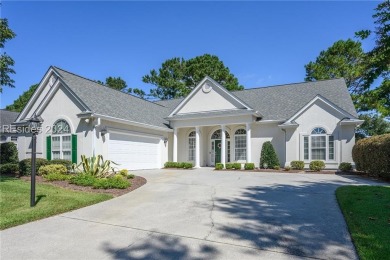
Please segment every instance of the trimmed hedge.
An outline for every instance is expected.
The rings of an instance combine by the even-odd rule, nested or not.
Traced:
[[[291,161],[290,165],[292,169],[299,170],[303,170],[305,165],[304,162],[305,161]]]
[[[325,168],[325,164],[324,161],[318,160],[313,160],[315,161],[311,161],[309,165],[310,170],[315,171],[320,171],[324,169]]]
[[[40,167],[37,173],[38,173],[38,175],[58,174],[65,174],[67,173],[67,169],[64,165],[60,164],[48,164],[50,165],[45,165]]]
[[[236,170],[240,170],[241,168],[241,163],[232,163],[232,168]]]
[[[342,162],[341,164],[340,162],[339,169],[340,170],[344,172],[347,172],[352,171],[353,167],[352,169],[352,164],[348,162]]]
[[[184,162],[167,162],[164,164],[164,168],[179,168],[190,169],[194,167],[192,163]]]
[[[30,159],[25,159],[19,162],[19,169],[20,175],[31,175],[31,159],[29,158]],[[41,158],[36,158],[36,171],[38,172],[41,166],[44,166],[49,164],[49,161],[45,159]]]
[[[280,166],[279,160],[277,155],[271,142],[269,141],[268,141],[263,144],[261,152],[260,164],[260,168],[264,168],[264,163],[268,164],[267,165],[267,168],[273,169],[276,166]]]
[[[383,134],[385,135],[380,135],[362,139],[357,142],[353,148],[352,152],[352,156],[354,161],[356,165],[356,169],[367,173],[380,176],[386,178],[390,178],[390,134]]]
[[[12,164],[17,164],[19,161],[18,157],[18,153],[17,148],[15,143],[11,142],[5,142],[7,143],[2,143],[0,146],[0,163],[3,164],[11,163]]]
[[[76,185],[81,186],[91,186],[95,189],[110,189],[114,188],[119,189],[124,189],[130,186],[131,186],[131,184],[126,178],[121,175],[118,174],[112,177],[104,178],[98,178],[93,176],[89,174],[78,174],[76,175],[71,177],[69,182]]]
[[[225,166],[221,163],[216,163],[215,168],[215,170],[222,170],[224,167]]]
[[[70,169],[72,165],[72,162],[70,160],[60,159],[55,159],[48,161],[48,164],[52,165],[54,164],[56,165],[60,164],[64,166],[68,169]]]
[[[1,164],[0,167],[0,174],[17,174],[19,170],[19,165],[14,163],[7,163],[5,164]]]
[[[246,170],[254,170],[255,166],[254,163],[245,163],[244,168]]]
[[[228,169],[233,169],[233,164],[231,163],[226,163],[225,168]]]

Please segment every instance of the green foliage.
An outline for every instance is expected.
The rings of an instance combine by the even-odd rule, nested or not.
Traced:
[[[75,167],[79,172],[81,166],[82,172],[98,177],[106,177],[113,174],[114,172],[114,168],[110,165],[113,164],[118,165],[112,161],[108,160],[104,160],[102,155],[95,156],[88,158],[84,155],[81,155],[81,163]]]
[[[167,162],[164,164],[164,168],[178,168],[178,163],[176,162]]]
[[[315,161],[311,161],[309,165],[309,169],[313,171],[320,171],[324,169],[325,169],[325,165],[324,161],[318,160],[313,160]]]
[[[11,142],[8,142],[0,144],[0,164],[11,163],[17,164],[19,162],[18,155],[18,151],[15,143]]]
[[[274,166],[274,168],[272,169],[279,170],[280,170],[280,166]]]
[[[31,159],[29,158],[30,159],[25,159],[20,161],[19,164],[19,169],[20,175],[31,175]],[[41,166],[44,166],[49,164],[49,163],[46,159],[40,158],[36,158],[36,171],[38,172]]]
[[[72,165],[72,162],[68,160],[62,159],[54,159],[49,161],[48,160],[48,164],[59,164],[64,166],[68,169],[70,169]]]
[[[233,164],[231,163],[226,163],[225,166],[226,169],[232,169],[233,168]]]
[[[60,164],[48,164],[50,165],[45,165],[40,167],[38,171],[38,175],[47,175],[51,173],[60,174],[65,174],[67,173],[67,169],[64,165]]]
[[[242,166],[241,167],[241,163],[233,163],[232,166],[232,168],[236,170],[240,170]]]
[[[260,168],[265,168],[264,165],[265,162],[267,164],[267,168],[273,168],[276,166],[280,166],[279,160],[277,155],[271,142],[269,141],[268,141],[263,144],[261,152],[260,164]]]
[[[119,77],[113,77],[109,76],[111,77],[106,78],[106,86],[111,88],[114,89],[121,91],[126,88],[127,88],[127,84],[124,80]]]
[[[356,164],[357,170],[362,171],[374,175],[378,175],[385,178],[390,178],[390,134],[385,134],[363,139],[358,141],[353,148],[352,152],[353,160]]]
[[[128,170],[127,169],[123,169],[119,171],[118,174],[124,177],[127,177],[128,175]]]
[[[209,76],[229,90],[242,90],[243,88],[238,82],[238,80],[216,55],[205,54],[185,61],[183,58],[172,58],[162,63],[161,68],[157,71],[153,69],[149,72],[151,73],[142,77],[143,82],[152,84],[157,87],[151,90],[150,95],[159,99],[169,99],[183,97],[188,95],[194,87],[196,87],[204,77]]]
[[[189,169],[193,168],[193,164],[188,162],[167,162],[164,164],[164,168],[180,168]]]
[[[291,163],[290,164],[292,169],[299,170],[303,170],[305,166],[304,161],[291,161]]]
[[[361,139],[367,137],[384,134],[389,133],[390,133],[390,122],[386,121],[384,117],[377,114],[361,114],[363,115],[359,115],[359,119],[364,120],[364,123],[357,129],[356,134],[356,139]]]
[[[17,174],[19,170],[19,165],[16,163],[6,163],[4,164],[0,164],[0,174]]]
[[[98,178],[94,180],[93,187],[95,189],[124,189],[129,187],[130,185],[129,181],[124,178],[123,176],[119,175],[114,175],[116,176],[105,178]]]
[[[3,86],[14,87],[14,81],[10,76],[10,74],[15,74],[15,72],[13,68],[14,64],[14,60],[8,55],[4,52],[2,50],[2,53],[0,57],[0,93],[2,93],[2,88]],[[14,38],[17,35],[9,28],[8,24],[8,20],[3,18],[0,18],[0,48],[3,50],[7,41]]]
[[[290,171],[291,169],[291,167],[289,166],[285,166],[284,169],[284,171]]]
[[[352,171],[353,167],[352,169],[352,164],[348,162],[342,162],[341,164],[340,162],[339,168],[341,171],[346,172]]]
[[[216,163],[215,166],[215,170],[222,170],[224,167],[225,166],[221,163]]]
[[[135,175],[133,174],[129,174],[125,177],[128,179],[131,179],[135,178]]]
[[[69,181],[71,183],[80,186],[93,186],[94,183],[97,178],[96,177],[89,174],[80,173],[71,177]]]
[[[57,172],[51,172],[43,176],[44,178],[49,181],[61,181],[68,180],[72,177],[71,175]]]
[[[28,102],[35,91],[39,85],[40,84],[33,84],[35,85],[31,85],[30,88],[26,91],[21,94],[13,103],[13,104],[6,106],[6,109],[12,111],[17,112],[21,112]]]
[[[246,170],[254,170],[255,166],[254,163],[245,163],[244,168]]]

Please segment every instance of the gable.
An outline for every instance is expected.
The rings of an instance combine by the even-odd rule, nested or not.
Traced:
[[[206,77],[206,78],[202,80],[194,90],[183,100],[180,103],[173,111],[170,116],[194,113],[212,112],[216,111],[237,110],[252,110],[249,106],[244,103],[227,90],[221,86],[216,82],[210,78]]]

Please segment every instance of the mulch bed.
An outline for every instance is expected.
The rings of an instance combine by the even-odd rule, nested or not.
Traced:
[[[142,186],[147,182],[145,178],[139,176],[135,176],[133,179],[129,179],[129,180],[132,184],[131,186],[125,189],[93,189],[92,187],[84,186],[80,186],[73,184],[71,184],[67,181],[49,181],[45,180],[42,176],[36,176],[36,182],[39,183],[51,184],[52,185],[68,189],[87,192],[100,193],[110,194],[114,196],[115,197],[128,193]],[[22,180],[30,181],[30,176],[23,176],[19,178],[23,179]]]

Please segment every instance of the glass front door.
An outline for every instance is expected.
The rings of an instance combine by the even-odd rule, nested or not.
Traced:
[[[215,150],[215,163],[220,163],[221,161],[221,140],[217,140],[213,141],[215,142],[214,146]]]

